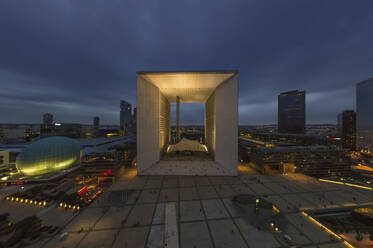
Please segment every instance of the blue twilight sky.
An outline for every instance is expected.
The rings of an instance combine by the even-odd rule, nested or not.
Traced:
[[[355,83],[373,77],[373,0],[206,0],[175,0],[111,0],[107,1],[99,0],[1,0],[0,8],[0,123],[39,123],[44,112],[52,112],[58,122],[92,123],[92,116],[100,115],[102,124],[117,124],[119,120],[119,100],[124,99],[135,105],[136,101],[136,70],[183,70],[236,69],[240,70],[239,83],[239,116],[241,124],[268,124],[277,122],[277,96],[280,92],[296,89],[307,90],[307,123],[335,123],[337,113],[347,109],[355,109]],[[182,104],[182,124],[197,124],[203,122],[203,109],[201,104]]]

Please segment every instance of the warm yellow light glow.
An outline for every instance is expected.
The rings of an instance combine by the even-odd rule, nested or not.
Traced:
[[[27,176],[33,176],[52,173],[65,169],[69,167],[80,160],[80,150],[81,148],[78,142],[72,139],[64,137],[48,137],[50,138],[41,139],[32,143],[23,150],[16,161],[16,165],[18,172]]]
[[[25,199],[25,203],[28,203],[28,199]]]
[[[343,185],[345,183],[341,182],[335,181],[323,179],[319,179],[319,181],[332,183],[339,184]]]
[[[354,187],[370,190],[373,190],[373,188],[371,187],[370,187],[354,184],[341,182],[329,180],[323,179],[319,179],[319,181],[331,183],[344,185]]]
[[[59,205],[61,208],[63,205],[62,201]]]
[[[22,202],[24,201],[21,197],[20,202],[20,203],[24,203]]]
[[[43,204],[43,206],[46,206],[46,201],[44,201]]]
[[[301,211],[302,215],[303,215],[311,221],[323,229],[330,234],[338,239],[342,240],[340,239],[343,239],[338,235],[319,222],[312,217],[307,214],[308,213],[302,212]]]
[[[249,165],[240,163],[238,165],[238,172],[242,175],[246,175],[254,172],[253,171],[253,170]]]
[[[6,196],[6,200],[9,200],[11,198],[7,197]]]
[[[308,213],[302,212],[301,212],[303,216],[304,216],[311,221],[323,229],[328,233],[336,238],[340,240],[343,240],[343,243],[347,246],[351,248],[355,248],[351,244],[342,238],[342,237],[335,233],[331,230],[312,217],[307,214]]]
[[[33,200],[29,200],[31,201],[28,203],[32,204],[33,202]]]
[[[203,147],[207,153],[208,149],[206,145],[203,145]]]
[[[350,243],[345,240],[344,243],[347,247],[352,248],[356,248],[350,244]]]
[[[12,201],[14,201],[14,197],[12,195],[11,200]]]
[[[34,205],[37,205],[37,201],[34,201]]]
[[[183,99],[183,102],[205,102],[215,89],[219,85],[227,79],[233,76],[235,72],[210,73],[188,72],[184,73],[176,72],[164,72],[160,73],[149,73],[141,74],[141,77],[150,82],[160,89],[161,93],[171,102],[176,102],[176,96],[180,96],[180,99]]]
[[[272,207],[275,212],[280,213],[280,210],[274,205],[272,205]]]
[[[30,176],[39,174],[40,171],[43,170],[47,169],[47,167],[44,163],[42,164],[36,164],[32,167],[31,168],[27,168],[21,169],[21,172],[26,175],[28,175]],[[50,169],[51,171],[63,169],[67,168],[77,160],[74,158],[72,158],[55,164]]]
[[[357,164],[359,165],[351,165],[351,168],[354,169],[363,170],[373,172],[373,168],[362,164]]]
[[[77,206],[77,210],[80,210],[80,208],[81,207]]]
[[[345,183],[345,185],[355,187],[361,188],[369,190],[372,190],[373,188],[365,186],[353,184],[347,183]]]
[[[18,196],[16,199],[17,203],[19,200]]]

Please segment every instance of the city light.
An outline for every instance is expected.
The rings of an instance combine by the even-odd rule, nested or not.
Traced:
[[[335,233],[331,230],[315,219],[306,213],[305,212],[301,212],[301,214],[307,218],[309,220],[326,231],[328,233],[338,239],[343,241],[345,245],[351,248],[355,248],[351,244],[342,238],[342,237]]]
[[[207,247],[372,247],[373,238],[373,78],[365,73],[373,66],[371,42],[373,36],[370,13],[373,9],[373,0],[362,3],[323,1],[322,10],[319,2],[278,1],[273,4],[232,3],[228,1],[166,4],[153,6],[142,4],[130,5],[100,1],[92,7],[70,1],[67,10],[61,8],[60,3],[30,4],[25,7],[17,1],[3,5],[0,11],[5,31],[1,39],[0,69],[2,110],[0,128],[0,247],[48,246],[73,247],[107,246],[112,247]],[[303,27],[311,27],[311,35]]]
[[[208,149],[206,145],[203,145],[203,149],[204,148],[207,153],[208,151]]]
[[[272,207],[275,212],[280,213],[280,210],[274,205],[272,205]]]
[[[371,187],[364,186],[355,184],[348,183],[336,181],[324,179],[319,179],[319,181],[324,182],[337,184],[349,186],[354,187],[370,190],[373,190],[373,188]]]

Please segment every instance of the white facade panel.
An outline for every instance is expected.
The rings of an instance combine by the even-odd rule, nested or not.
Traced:
[[[167,144],[169,143],[170,133],[170,104],[166,97],[160,93],[159,94],[160,105],[159,110],[159,151],[161,155],[165,149]]]
[[[215,129],[215,161],[217,162],[233,175],[238,175],[238,100],[238,73],[236,75],[219,85],[215,91],[215,106],[216,110],[215,115],[216,120],[215,121],[216,128]]]
[[[138,174],[140,174],[145,170],[150,167],[154,164],[160,159],[159,144],[159,107],[160,103],[159,99],[160,95],[159,89],[141,77],[137,77],[137,160]]]
[[[215,122],[216,118],[215,99],[215,93],[212,93],[208,99],[205,104],[205,133],[206,147],[207,145],[209,151],[212,155],[214,158],[215,144]]]

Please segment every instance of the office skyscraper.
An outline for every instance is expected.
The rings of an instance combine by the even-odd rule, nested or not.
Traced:
[[[137,115],[137,107],[134,107],[133,111],[134,109],[133,114],[133,122],[136,123]]]
[[[43,124],[48,125],[54,124],[53,123],[53,115],[49,113],[45,113],[43,116]]]
[[[342,141],[343,147],[352,151],[356,150],[356,112],[352,110],[347,110],[343,112],[342,117]]]
[[[295,91],[291,91],[282,93],[278,96],[278,132],[281,133],[305,134],[305,91],[293,90]]]
[[[132,121],[132,117],[131,104],[123,100],[121,100],[120,103],[120,129],[123,134],[127,133]]]
[[[98,130],[100,125],[100,118],[97,116],[96,115],[93,119],[93,126],[95,130]]]
[[[356,93],[357,127],[357,148],[363,153],[372,155],[373,151],[373,113],[372,109],[373,103],[373,78],[372,78],[365,81],[361,82],[356,85]]]
[[[339,113],[337,116],[337,128],[338,136],[341,137],[342,135],[342,117],[343,113]]]
[[[45,113],[44,115],[43,113],[43,122],[40,127],[40,136],[43,137],[50,136],[54,134],[53,117],[53,115],[49,113]]]

